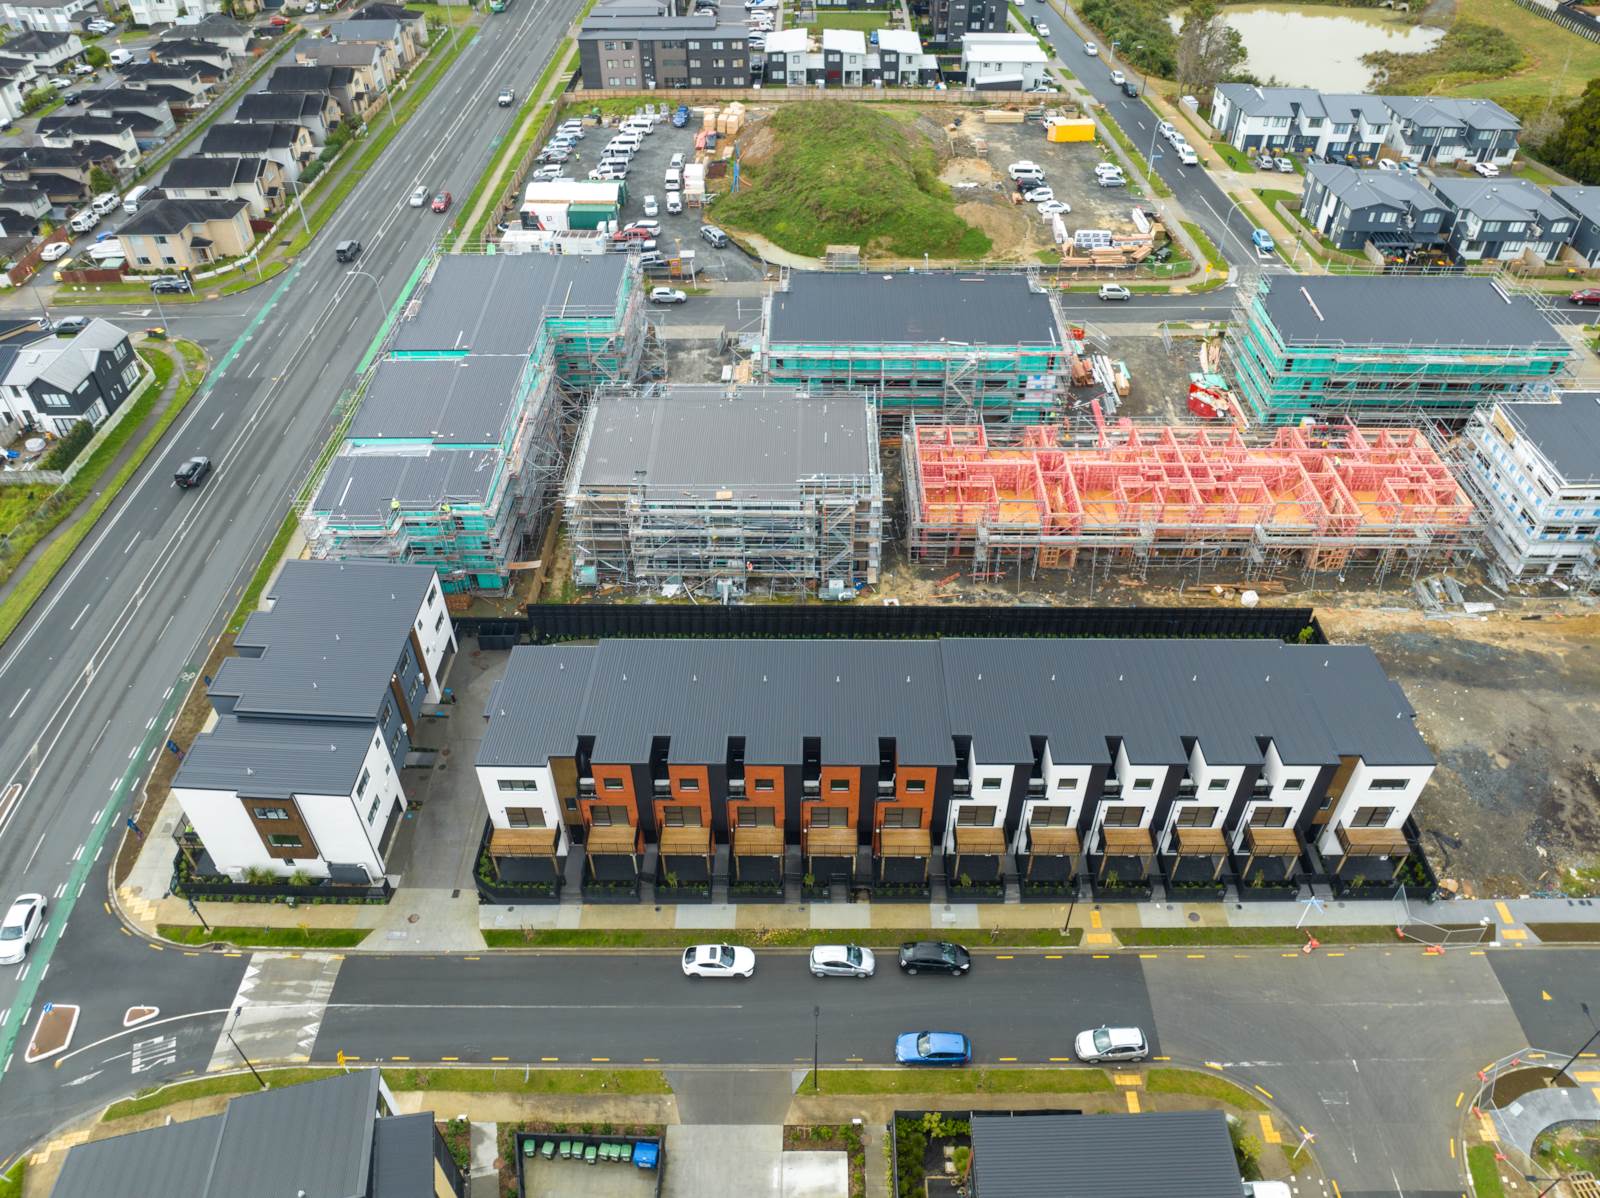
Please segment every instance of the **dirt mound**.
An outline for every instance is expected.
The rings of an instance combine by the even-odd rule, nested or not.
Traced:
[[[969,224],[983,231],[991,240],[993,257],[1005,259],[1022,259],[1051,244],[1048,229],[1031,205],[1012,205],[990,193],[990,198],[969,201],[956,205],[954,213]]]
[[[763,118],[747,124],[739,139],[741,161],[745,165],[760,166],[773,157],[778,148],[778,140],[771,122]]]
[[[988,186],[998,178],[998,174],[990,164],[982,159],[974,158],[953,158],[946,163],[940,173],[941,181],[952,186],[964,183],[976,184]]]

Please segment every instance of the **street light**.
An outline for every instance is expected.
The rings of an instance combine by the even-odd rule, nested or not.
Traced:
[[[1587,1002],[1580,1002],[1580,1007],[1583,1013],[1590,1023],[1593,1032],[1584,1043],[1561,1068],[1551,1080],[1552,1084],[1559,1080],[1569,1067],[1591,1047],[1600,1036],[1600,1025],[1597,1025]]]
[[[233,1036],[231,1027],[225,1027],[225,1034],[263,1090],[268,1088],[267,1084],[258,1072],[248,1057],[237,1043]],[[242,1013],[242,1004],[234,1008],[234,1026]]]
[[[312,238],[312,234],[306,214],[303,198],[304,185],[298,180],[290,180],[286,179],[285,184],[295,189],[297,205],[308,241]]]
[[[813,1092],[818,1093],[820,1088],[819,1061],[820,1025],[820,1006],[814,1004],[813,1011],[814,1025],[813,1080]]]
[[[346,272],[347,276],[360,276],[368,278],[374,287],[375,293],[379,301],[381,311],[387,312],[387,307],[384,303],[381,290],[378,281],[374,276],[367,272],[358,270],[351,270]]]

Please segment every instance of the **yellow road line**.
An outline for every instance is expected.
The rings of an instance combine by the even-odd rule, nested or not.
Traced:
[[[1485,950],[1470,950],[1469,955],[1476,955],[1478,956],[1485,955]]]
[[[1329,1180],[1334,1192],[1335,1198],[1342,1198],[1342,1192],[1335,1178],[1330,1177]]]
[[[509,1061],[509,1057],[505,1056],[495,1056],[491,1057],[491,1062],[504,1062]]]
[[[541,1062],[558,1062],[561,1058],[552,1056],[544,1056],[540,1058]]]
[[[1281,1144],[1282,1138],[1276,1129],[1269,1114],[1263,1112],[1258,1115],[1263,1139],[1267,1144]]]
[[[1093,954],[1093,959],[1110,959],[1110,954]]]
[[[1053,1063],[1071,1062],[1072,1058],[1068,1057],[1051,1057],[1047,1059]]]
[[[846,1057],[847,1062],[857,1063],[861,1063],[865,1059],[858,1057]]]
[[[440,1059],[447,1062],[452,1062],[459,1061],[459,1056],[444,1056]]]
[[[103,901],[103,906],[107,915],[112,914],[110,906],[108,901]]]
[[[462,960],[471,961],[477,961],[482,958],[478,956],[465,956]]]
[[[1457,1152],[1456,1149],[1456,1141],[1454,1137],[1451,1137],[1449,1144],[1449,1150],[1452,1160],[1456,1159]]]
[[[1456,1110],[1460,1108],[1464,1100],[1464,1091],[1458,1093],[1455,1103]]]
[[[1507,941],[1515,941],[1526,940],[1528,935],[1527,931],[1519,928],[1508,928],[1500,930],[1500,939]]]
[[[1059,960],[1063,959],[1063,954],[1046,954],[1044,959],[1051,960]]]
[[[1127,1108],[1129,1113],[1140,1113],[1141,1108],[1140,1105],[1138,1092],[1134,1090],[1129,1090],[1125,1092]]]
[[[128,928],[119,925],[119,930],[125,935],[132,935]]]
[[[592,1063],[609,1063],[612,1058],[606,1057],[590,1057]]]
[[[1013,1056],[1003,1056],[997,1059],[1002,1062],[1014,1062],[1018,1061],[1018,1058]]]
[[[1142,959],[1153,959],[1157,958],[1159,954],[1155,953],[1140,953],[1139,956]]]
[[[349,1054],[345,1054],[344,1059],[346,1062],[355,1061],[360,1061],[364,1058]]]
[[[1347,954],[1342,951],[1334,951],[1323,954],[1328,957],[1342,957]]]
[[[1495,907],[1501,921],[1510,924],[1516,922],[1509,909],[1503,901],[1499,901],[1495,903]]]
[[[196,957],[200,955],[198,952],[190,951],[185,951],[183,955],[190,957]]]
[[[243,954],[239,952],[227,952],[223,954],[226,957],[230,957],[234,958],[241,957]]]
[[[1001,954],[996,956],[996,960],[1007,960],[1014,959],[1014,954]]]
[[[641,1059],[647,1063],[659,1063],[659,1058],[651,1057],[646,1057]]]
[[[392,1057],[389,1059],[396,1061],[409,1061],[412,1059],[408,1056],[401,1056],[397,1055]]]
[[[1207,954],[1201,953],[1190,953],[1186,955],[1187,959],[1204,959]]]
[[[1300,952],[1284,952],[1279,955],[1286,958],[1293,958],[1302,955]]]
[[[1172,1058],[1169,1056],[1156,1056],[1151,1059],[1158,1061],[1170,1061]]]
[[[1213,1061],[1206,1061],[1205,1065],[1209,1068],[1219,1071],[1223,1071],[1223,1067],[1220,1063]]]
[[[1270,1092],[1258,1084],[1255,1084],[1254,1087],[1257,1091],[1270,1100],[1274,1099],[1274,1095]]]
[[[1570,1075],[1576,1080],[1586,1084],[1590,1084],[1600,1082],[1600,1071],[1590,1070],[1574,1070]]]
[[[164,947],[147,941],[147,946],[157,951],[164,951]]]

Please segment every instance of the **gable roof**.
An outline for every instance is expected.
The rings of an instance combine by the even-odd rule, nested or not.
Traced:
[[[247,154],[261,154],[268,150],[293,147],[304,130],[302,126],[289,122],[219,122],[207,131],[200,145],[200,153],[210,155]]]
[[[347,67],[316,65],[284,65],[276,68],[267,79],[266,90],[275,92],[292,91],[326,92],[347,85],[353,77],[353,72]]]
[[[1600,225],[1600,187],[1588,187],[1580,185],[1565,185],[1551,189],[1551,194],[1554,199],[1580,218]]]
[[[1490,278],[1442,278],[1276,275],[1257,299],[1285,344],[1416,345],[1506,348],[1570,352],[1570,348],[1529,297],[1509,295]]]
[[[191,25],[172,26],[161,35],[161,41],[181,40],[211,36],[238,38],[248,38],[251,33],[251,28],[220,13],[210,13]]]
[[[169,164],[162,178],[162,187],[166,190],[186,188],[222,189],[258,181],[267,171],[268,160],[257,157],[183,157]]]
[[[1571,219],[1571,212],[1552,198],[1550,194],[1527,180],[1514,177],[1492,179],[1439,177],[1433,180],[1433,190],[1458,211],[1471,213],[1484,220],[1523,221],[1537,217],[1547,219]]]
[[[46,382],[70,394],[93,371],[101,356],[127,340],[126,331],[101,318],[95,318],[75,336],[71,338],[46,337],[22,346],[4,376],[4,384],[25,388],[35,381]]]
[[[231,61],[232,54],[227,48],[219,43],[190,37],[178,37],[158,43],[153,52],[163,60],[182,59],[186,57],[199,58],[220,58]]]
[[[822,35],[822,44],[824,52],[830,51],[845,54],[865,55],[866,45],[864,32],[857,30],[824,28]]]
[[[1308,168],[1309,177],[1352,208],[1363,209],[1375,206],[1390,206],[1402,209],[1410,208],[1422,211],[1448,211],[1448,207],[1431,189],[1409,173],[1377,170],[1360,170],[1341,164],[1314,162]]]
[[[399,39],[401,27],[398,21],[390,19],[366,19],[352,18],[341,22],[335,22],[329,27],[332,38],[340,42],[351,42],[372,41],[391,42]]]
[[[379,42],[336,42],[324,40],[312,40],[307,44],[296,47],[296,55],[306,58],[319,65],[325,65],[369,68],[381,61],[382,47]]]
[[[116,136],[131,132],[131,127],[126,120],[118,117],[102,117],[85,114],[64,116],[49,116],[38,121],[37,131],[40,136],[47,137],[76,136]]]
[[[424,22],[426,17],[423,13],[406,8],[402,5],[379,2],[365,5],[352,15],[352,20],[377,19],[390,19],[412,23]]]
[[[1567,485],[1600,481],[1600,392],[1564,392],[1555,403],[1520,402],[1502,402],[1498,409],[1532,441],[1560,474]]]
[[[1480,129],[1519,130],[1522,122],[1492,100],[1436,96],[1384,96],[1384,100],[1398,117],[1423,127],[1463,126]]]
[[[29,30],[9,39],[5,44],[5,50],[10,55],[31,58],[36,55],[55,52],[67,44],[70,38],[74,38],[77,34],[52,31]]]
[[[887,29],[879,30],[878,47],[880,51],[889,51],[904,55],[914,55],[922,53],[920,38],[913,30]]]
[[[183,199],[167,197],[154,202],[141,205],[138,212],[118,229],[118,234],[129,235],[173,234],[182,232],[192,226],[215,220],[231,221],[249,206],[244,199]]]
[[[297,123],[308,118],[322,119],[330,99],[325,91],[285,91],[279,92],[255,92],[245,96],[241,101],[235,116],[238,122],[281,121]]]
[[[90,109],[101,107],[111,108],[124,107],[136,109],[169,108],[168,103],[164,98],[150,91],[124,87],[112,86],[85,93],[82,97],[85,107]]]

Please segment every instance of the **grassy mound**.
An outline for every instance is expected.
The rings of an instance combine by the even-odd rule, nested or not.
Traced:
[[[934,148],[915,131],[882,112],[860,104],[820,101],[785,104],[765,123],[742,162],[740,191],[717,201],[713,219],[733,229],[750,231],[793,253],[819,257],[828,244],[859,245],[874,253],[893,256],[974,259],[987,254],[990,239],[955,215],[950,190],[938,180],[939,160]]]

